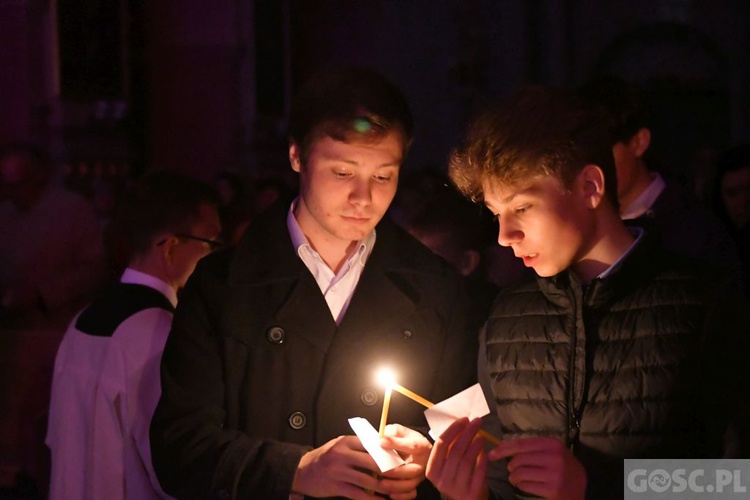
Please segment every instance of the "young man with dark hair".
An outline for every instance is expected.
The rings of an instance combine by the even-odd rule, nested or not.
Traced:
[[[130,249],[129,263],[118,283],[112,286],[75,317],[64,336],[56,357],[52,387],[47,443],[52,453],[50,499],[148,499],[165,498],[153,473],[148,435],[150,421],[160,394],[159,361],[170,327],[178,294],[199,259],[215,249],[220,229],[217,195],[210,186],[194,179],[166,172],[153,172],[139,179],[123,194],[114,220]]]
[[[412,139],[412,118],[402,93],[380,74],[366,69],[344,68],[322,72],[304,86],[294,101],[290,121],[289,160],[299,179],[299,196],[290,204],[278,202],[253,220],[236,247],[201,262],[184,291],[162,362],[163,393],[150,429],[156,474],[167,492],[178,497],[262,498],[342,497],[364,499],[380,493],[395,498],[412,498],[425,487],[424,470],[431,445],[420,433],[398,424],[386,427],[389,446],[410,457],[409,463],[377,477],[377,466],[348,425],[348,418],[360,416],[375,424],[380,420],[383,390],[374,379],[376,369],[386,363],[398,372],[400,383],[437,402],[465,388],[474,379],[475,355],[465,329],[466,298],[458,273],[384,215],[396,192],[401,163]],[[413,427],[424,424],[423,408],[406,398],[393,397],[388,420]]]
[[[476,433],[481,421],[458,420],[434,445],[426,475],[450,498],[515,498],[530,495],[558,499],[612,499],[623,495],[623,458],[715,458],[747,455],[748,408],[746,392],[731,388],[747,386],[748,319],[746,306],[738,289],[701,267],[698,262],[664,251],[646,230],[626,227],[619,217],[615,171],[608,134],[575,98],[543,87],[527,87],[474,122],[463,145],[452,155],[451,178],[464,194],[488,206],[499,222],[498,243],[510,247],[538,277],[500,292],[481,335],[478,375],[494,412],[489,421],[505,442],[485,454]],[[730,430],[735,439],[724,441]]]
[[[617,194],[620,205],[620,217],[630,223],[649,228],[658,235],[667,249],[699,259],[735,277],[741,285],[742,265],[737,246],[729,233],[717,217],[701,205],[695,195],[669,178],[663,178],[659,172],[650,168],[647,158],[652,141],[652,114],[641,88],[636,84],[615,76],[594,78],[579,89],[578,94],[595,112],[600,113],[604,124],[611,135],[611,141],[617,178]]]

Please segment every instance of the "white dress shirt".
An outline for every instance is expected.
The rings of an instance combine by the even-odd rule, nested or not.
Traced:
[[[293,212],[298,200],[294,200],[290,208],[287,218],[287,225],[292,242],[300,258],[313,275],[325,298],[336,324],[340,324],[345,314],[366,262],[373,250],[376,238],[375,229],[360,242],[356,249],[336,274],[323,260],[317,251],[312,248],[297,222]]]
[[[649,172],[652,180],[648,187],[627,207],[622,207],[621,219],[626,220],[630,220],[635,219],[647,213],[653,205],[666,186],[665,182],[658,172]]]
[[[171,326],[173,313],[161,308],[149,308],[137,312],[121,323],[110,337],[95,336],[80,332],[75,327],[78,316],[72,321],[62,341],[56,357],[52,387],[47,441],[52,453],[50,500],[103,499],[111,500],[126,499],[144,500],[170,498],[161,491],[152,468],[149,435],[150,422],[161,393],[159,368],[162,352]],[[168,285],[152,276],[127,268],[120,282],[146,285],[162,293],[174,306],[177,302],[176,292]]]

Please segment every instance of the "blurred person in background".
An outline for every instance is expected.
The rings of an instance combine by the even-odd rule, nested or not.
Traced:
[[[615,76],[606,76],[589,81],[579,89],[579,95],[600,115],[610,131],[617,178],[617,191],[621,218],[631,224],[641,225],[656,232],[666,248],[704,261],[736,278],[740,284],[743,267],[736,244],[723,225],[711,211],[703,207],[692,192],[651,169],[646,158],[652,141],[650,108],[639,87],[635,84]]]
[[[239,174],[225,170],[219,173],[214,179],[214,186],[218,192],[220,201],[219,212],[222,224],[222,239],[229,244],[236,244],[253,215],[253,197],[248,188],[248,181]]]
[[[750,292],[750,143],[734,146],[724,151],[718,159],[716,169],[716,173],[711,200],[715,212],[724,222],[738,245],[744,268],[745,293]]]
[[[93,207],[86,199],[53,183],[53,165],[36,146],[24,143],[12,143],[0,148],[0,185],[5,197],[0,206],[0,291],[1,301],[0,328],[35,329],[64,329],[74,314],[87,302],[106,279],[106,260],[101,228]]]
[[[448,181],[446,176],[445,182],[436,187],[423,203],[413,208],[417,211],[413,213],[401,212],[397,221],[411,234],[435,253],[454,266],[464,278],[470,301],[468,315],[470,332],[477,335],[482,324],[486,319],[489,308],[499,289],[497,285],[487,280],[484,268],[484,253],[489,241],[493,239],[490,213],[484,208],[472,203],[464,197],[451,185],[447,185]]]
[[[219,246],[220,223],[217,207],[219,198],[209,185],[182,175],[165,172],[153,172],[145,175],[127,190],[116,209],[115,226],[129,246],[130,260],[118,283],[109,287],[72,321],[57,352],[53,376],[47,442],[52,454],[50,496],[51,500],[106,499],[155,499],[165,497],[153,473],[148,433],[151,418],[160,394],[159,364],[180,291],[200,259]]]

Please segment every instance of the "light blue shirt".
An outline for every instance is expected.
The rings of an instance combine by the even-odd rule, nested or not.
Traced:
[[[635,238],[635,240],[617,260],[604,271],[597,276],[598,279],[604,279],[608,277],[617,265],[625,259],[640,242],[645,232],[642,228],[636,227],[629,227],[628,229]]]

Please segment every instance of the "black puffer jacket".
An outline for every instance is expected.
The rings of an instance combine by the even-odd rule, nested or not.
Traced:
[[[664,252],[646,235],[607,278],[594,280],[585,290],[574,275],[568,271],[551,278],[539,278],[500,293],[486,326],[485,339],[480,352],[480,364],[486,363],[486,374],[504,439],[546,435],[564,440],[587,469],[589,478],[587,498],[606,499],[622,497],[623,458],[682,458],[719,457],[725,454],[723,435],[730,418],[738,418],[738,399],[747,397],[750,321],[741,293],[690,261]]]

